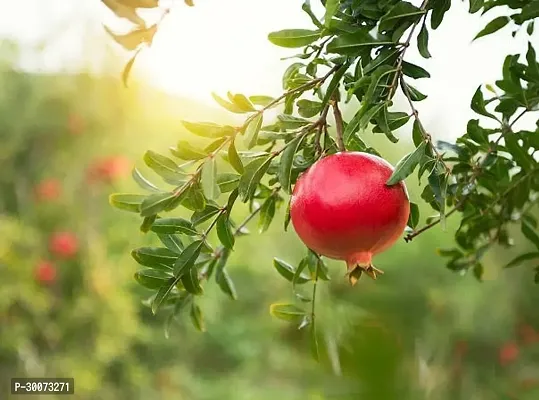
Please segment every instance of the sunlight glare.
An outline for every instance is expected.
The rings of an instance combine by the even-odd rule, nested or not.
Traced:
[[[289,62],[279,60],[284,56],[296,54],[298,50],[277,48],[267,40],[267,32],[294,27],[312,28],[310,21],[300,9],[301,1],[281,0],[274,0],[270,2],[262,0],[206,0],[196,2],[196,6],[191,8],[178,4],[165,20],[150,50],[145,52],[141,59],[142,69],[146,79],[170,93],[184,97],[194,98],[214,104],[211,95],[211,91],[226,96],[227,91],[249,95],[260,94],[274,95],[282,91],[280,77]]]

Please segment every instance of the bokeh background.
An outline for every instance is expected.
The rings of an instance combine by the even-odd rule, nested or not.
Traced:
[[[457,221],[452,220],[445,233],[436,227],[407,245],[402,241],[375,261],[387,273],[377,283],[365,279],[352,289],[344,277],[345,265],[329,262],[332,281],[319,284],[318,321],[323,332],[321,363],[312,360],[306,335],[285,322],[272,319],[267,309],[272,302],[292,300],[291,286],[272,267],[273,256],[296,264],[306,252],[293,232],[282,233],[282,209],[268,232],[258,236],[255,222],[251,235],[240,239],[228,265],[240,297],[234,302],[210,284],[202,303],[208,331],[198,333],[185,318],[174,323],[168,339],[164,335],[164,316],[153,316],[143,302],[149,294],[132,279],[137,266],[129,254],[133,248],[157,243],[154,237],[139,232],[139,217],[110,208],[107,195],[116,191],[137,192],[129,174],[135,164],[147,173],[140,158],[147,149],[163,152],[180,138],[197,141],[180,127],[180,119],[231,122],[235,119],[211,102],[211,91],[279,95],[280,76],[290,61],[279,61],[290,53],[271,46],[265,37],[270,30],[308,26],[297,0],[201,0],[191,9],[179,2],[148,51],[137,62],[129,90],[123,87],[119,75],[128,57],[103,33],[102,23],[121,29],[122,25],[96,0],[0,0],[0,399],[8,398],[11,377],[75,377],[77,399],[293,400],[358,399],[364,400],[481,399],[539,399],[539,292],[529,268],[502,270],[504,264],[527,247],[516,231],[515,250],[488,253],[484,282],[448,271],[436,249],[450,247]],[[420,105],[428,127],[438,139],[450,140],[459,134],[470,116],[469,100],[478,85],[496,80],[505,54],[520,52],[527,42],[500,33],[472,45],[471,39],[482,25],[478,17],[468,15],[465,6],[456,1],[444,26],[432,36],[433,58],[426,66],[434,77],[420,88],[431,96]],[[364,137],[393,164],[410,149],[405,126],[398,146],[367,132]],[[418,181],[411,177],[407,182],[412,201],[420,202]],[[423,216],[429,216],[428,206],[421,205]],[[354,105],[345,111],[349,118]]]

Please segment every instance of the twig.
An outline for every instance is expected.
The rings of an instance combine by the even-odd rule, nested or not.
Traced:
[[[436,156],[437,160],[441,162],[445,169],[448,173],[451,170],[443,160],[441,155],[438,151],[432,142],[432,138],[426,130],[419,117],[419,112],[415,107],[409,91],[406,85],[402,76],[402,74],[400,78],[401,87],[406,98],[410,106],[414,118],[417,123],[421,133],[426,142],[427,142],[433,151]]]
[[[261,210],[266,202],[271,198],[275,196],[280,191],[281,187],[276,187],[273,191],[272,193],[261,206],[256,209],[248,216],[243,220],[233,233],[234,237],[240,234],[241,232],[246,226]]]
[[[404,241],[409,242],[415,238],[415,237],[428,230],[435,226],[441,222],[441,221],[440,217],[432,222],[426,225],[420,229],[409,234],[405,236]],[[446,218],[450,216],[458,210],[464,203],[465,202],[461,201],[451,210],[447,213],[445,215]]]
[[[315,270],[315,275],[313,285],[312,297],[311,304],[312,302],[311,309],[311,323],[314,327],[315,319],[315,307],[317,290],[317,286],[319,271],[320,260],[317,257],[317,260]]]
[[[414,33],[416,29],[424,18],[426,18],[426,12],[425,15],[421,17],[418,21],[414,23],[405,41],[402,45],[403,49],[399,57],[396,68],[396,71],[391,84],[388,96],[388,101],[392,98],[395,93],[398,79],[402,74],[402,66],[406,52],[409,47]],[[424,12],[429,0],[424,0],[420,8]]]
[[[527,108],[521,112],[509,126],[509,129],[511,129],[515,123],[529,111]]]
[[[296,88],[290,90],[275,99],[259,110],[258,110],[256,114],[260,114],[267,110],[271,108],[290,95],[299,92],[304,91],[310,88],[323,83],[334,73],[343,65],[339,64],[333,67],[322,77],[314,79]]]
[[[336,138],[338,149],[342,152],[346,151],[343,139],[343,119],[342,114],[339,108],[338,103],[335,99],[332,99],[331,103],[333,110],[335,120],[336,124]]]

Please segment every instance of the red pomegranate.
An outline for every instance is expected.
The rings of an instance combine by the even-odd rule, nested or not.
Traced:
[[[49,246],[51,253],[61,258],[67,259],[71,258],[77,254],[78,250],[78,242],[77,238],[73,233],[69,232],[55,232],[50,238]]]
[[[518,358],[519,354],[519,348],[515,342],[510,341],[503,344],[503,345],[499,350],[499,361],[500,365],[504,366],[514,361]]]
[[[47,179],[40,182],[35,188],[36,199],[39,201],[49,201],[57,199],[61,194],[61,184],[58,180],[54,179]]]
[[[90,167],[88,171],[88,179],[92,182],[110,182],[123,177],[129,174],[132,166],[130,160],[119,156],[112,156],[98,160],[93,164]]]
[[[54,282],[56,278],[56,269],[52,263],[47,261],[40,261],[37,266],[35,272],[35,276],[38,282],[42,283],[47,284]]]
[[[319,160],[300,176],[293,190],[290,208],[291,221],[300,239],[312,250],[326,257],[346,261],[350,283],[354,285],[364,272],[374,279],[383,272],[372,266],[372,257],[391,247],[404,231],[409,217],[410,207],[406,188],[403,182],[391,186],[385,185],[393,171],[393,167],[382,158],[362,152],[344,152],[328,156]]]

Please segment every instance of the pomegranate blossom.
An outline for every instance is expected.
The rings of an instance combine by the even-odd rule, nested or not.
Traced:
[[[383,272],[372,265],[372,257],[391,247],[402,234],[407,224],[410,210],[410,206],[406,188],[403,182],[391,186],[385,185],[393,172],[393,167],[382,158],[362,152],[342,152],[320,159],[299,177],[293,191],[290,208],[291,220],[297,234],[307,247],[324,256],[334,259],[346,261],[350,283],[354,285],[364,272],[374,279]]]

